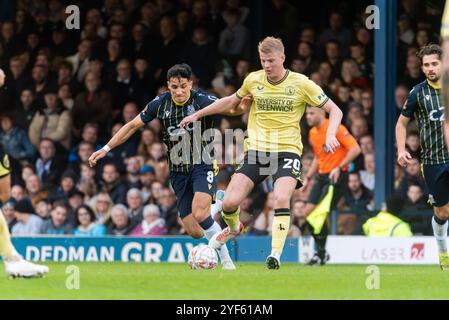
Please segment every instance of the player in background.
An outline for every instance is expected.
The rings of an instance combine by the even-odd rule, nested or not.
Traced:
[[[0,209],[0,255],[3,259],[5,266],[6,273],[12,277],[23,277],[27,278],[32,277],[40,277],[49,272],[49,268],[46,266],[34,264],[23,259],[21,255],[17,253],[11,241],[11,237],[8,229],[8,225],[3,215],[3,213]],[[10,174],[10,168],[8,156],[0,145],[0,202],[3,203],[10,199],[11,195],[10,190],[11,179]],[[0,69],[0,91],[5,82],[5,75],[2,69]]]
[[[449,212],[449,154],[445,139],[443,126],[444,108],[441,100],[442,72],[442,48],[438,45],[432,44],[421,48],[418,55],[421,61],[421,68],[425,75],[426,80],[416,85],[410,92],[397,123],[396,128],[396,137],[398,152],[398,163],[405,168],[410,162],[412,158],[410,154],[406,149],[406,140],[407,126],[413,116],[417,118],[420,136],[422,172],[428,188],[430,192],[429,199],[434,208],[434,215],[432,219],[432,228],[438,245],[440,266],[442,270],[449,270],[449,257],[447,251],[447,235]]]
[[[445,112],[445,117],[444,126],[446,143],[449,147],[449,1],[446,1],[442,19],[441,28],[441,35],[443,54],[442,65],[443,63],[442,78],[442,92],[443,104]]]
[[[355,138],[349,132],[345,126],[341,125],[338,128],[336,137],[339,142],[341,147],[336,150],[334,154],[330,153],[325,144],[327,131],[329,126],[329,121],[326,117],[325,113],[322,109],[308,107],[306,111],[306,119],[308,124],[311,128],[309,132],[309,140],[314,152],[314,159],[305,179],[304,184],[315,176],[315,182],[309,196],[308,202],[305,209],[306,214],[309,215],[321,201],[327,193],[329,185],[334,185],[335,189],[331,206],[332,209],[338,202],[341,197],[344,186],[344,176],[349,168],[349,164],[360,154],[361,150]],[[321,232],[318,234],[312,233],[315,241],[316,252],[307,265],[324,265],[328,258],[325,248],[328,232],[326,223],[324,223]]]
[[[118,131],[103,148],[92,154],[88,161],[91,167],[95,166],[99,160],[105,157],[110,150],[125,142],[138,130],[152,120],[157,118],[162,122],[164,141],[168,148],[170,171],[170,182],[177,197],[177,205],[184,228],[190,236],[196,239],[204,237],[208,239],[214,234],[221,231],[221,227],[211,218],[211,204],[216,192],[216,177],[218,167],[212,164],[212,159],[208,159],[207,164],[203,156],[203,149],[211,142],[201,141],[201,147],[195,143],[192,132],[194,128],[190,127],[185,130],[178,128],[178,123],[186,116],[193,113],[197,110],[204,108],[218,99],[204,92],[192,90],[192,71],[189,65],[181,64],[172,67],[167,73],[167,84],[169,91],[158,96],[147,105],[142,112]],[[233,270],[235,267],[229,255],[228,250],[225,246],[218,251],[224,269]],[[201,124],[200,141],[205,131],[215,127],[216,119],[208,116]],[[238,111],[239,104],[235,102],[232,106],[231,115],[237,115],[243,113],[244,109]],[[200,163],[194,164],[194,152],[199,152]]]
[[[239,220],[240,204],[256,185],[271,175],[274,181],[275,215],[272,226],[272,249],[266,261],[268,269],[279,269],[281,256],[291,221],[290,199],[295,189],[303,186],[300,180],[301,168],[302,143],[299,123],[305,111],[306,104],[323,109],[331,115],[325,143],[330,152],[334,153],[339,146],[336,136],[342,117],[342,113],[335,103],[330,100],[319,86],[305,76],[288,70],[284,68],[285,56],[282,40],[269,36],[259,43],[258,49],[263,70],[250,73],[245,79],[241,88],[234,94],[219,100],[183,120],[180,124],[181,128],[208,116],[229,110],[233,105],[237,105],[244,96],[251,95],[253,100],[250,111],[248,125],[247,152],[243,161],[234,174],[224,196],[222,215],[228,227],[212,237],[208,244],[217,249],[241,231],[243,227]]]

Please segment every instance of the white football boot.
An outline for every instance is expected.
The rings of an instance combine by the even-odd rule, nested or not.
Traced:
[[[5,269],[8,276],[12,278],[27,278],[42,277],[49,272],[49,267],[42,265],[35,264],[23,259],[21,255],[17,254],[8,259],[4,259]]]

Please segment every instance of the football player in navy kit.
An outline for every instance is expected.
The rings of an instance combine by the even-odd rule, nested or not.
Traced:
[[[137,117],[120,129],[103,148],[92,154],[89,160],[90,166],[95,166],[100,159],[106,156],[107,152],[123,143],[144,125],[157,118],[162,122],[164,141],[168,148],[170,171],[170,182],[177,197],[177,207],[185,229],[189,235],[196,239],[204,237],[208,239],[217,232],[221,231],[221,227],[214,221],[211,215],[211,204],[214,198],[216,190],[216,176],[218,169],[211,153],[207,151],[212,142],[202,138],[204,132],[215,127],[217,120],[213,117],[207,117],[186,129],[182,129],[178,126],[183,118],[213,103],[217,98],[199,90],[192,90],[192,69],[186,64],[178,64],[169,69],[167,73],[167,85],[169,90],[153,99]],[[218,250],[224,269],[236,269],[225,246],[223,250]],[[238,115],[244,113],[247,100],[233,108],[229,115]],[[200,139],[195,139],[195,135],[200,135]]]

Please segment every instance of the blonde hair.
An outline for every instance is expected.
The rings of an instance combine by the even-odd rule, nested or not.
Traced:
[[[277,51],[283,53],[284,53],[285,49],[282,40],[279,38],[271,37],[267,37],[260,42],[259,43],[258,48],[259,52],[267,54],[268,53],[272,53],[273,51]]]

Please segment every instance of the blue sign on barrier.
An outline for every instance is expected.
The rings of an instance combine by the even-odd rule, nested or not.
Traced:
[[[258,261],[265,261],[267,257],[271,252],[271,237],[263,236],[264,237],[256,236],[251,236],[247,237],[236,238],[234,246],[236,253],[237,261],[243,261],[247,262]],[[285,243],[284,249],[282,255],[282,261],[289,262],[299,262],[298,238],[288,238]]]
[[[196,240],[189,237],[151,237],[147,238],[127,237],[14,237],[13,243],[19,253],[29,260],[34,261],[65,261],[69,262],[76,261],[91,261],[110,262],[114,261],[131,262],[186,262],[191,248],[200,243],[208,243],[205,239]],[[247,236],[234,239],[228,243],[230,254],[234,261],[264,261],[270,252],[271,246],[271,237],[255,237]],[[298,261],[298,239],[287,239],[282,259],[284,261]]]

